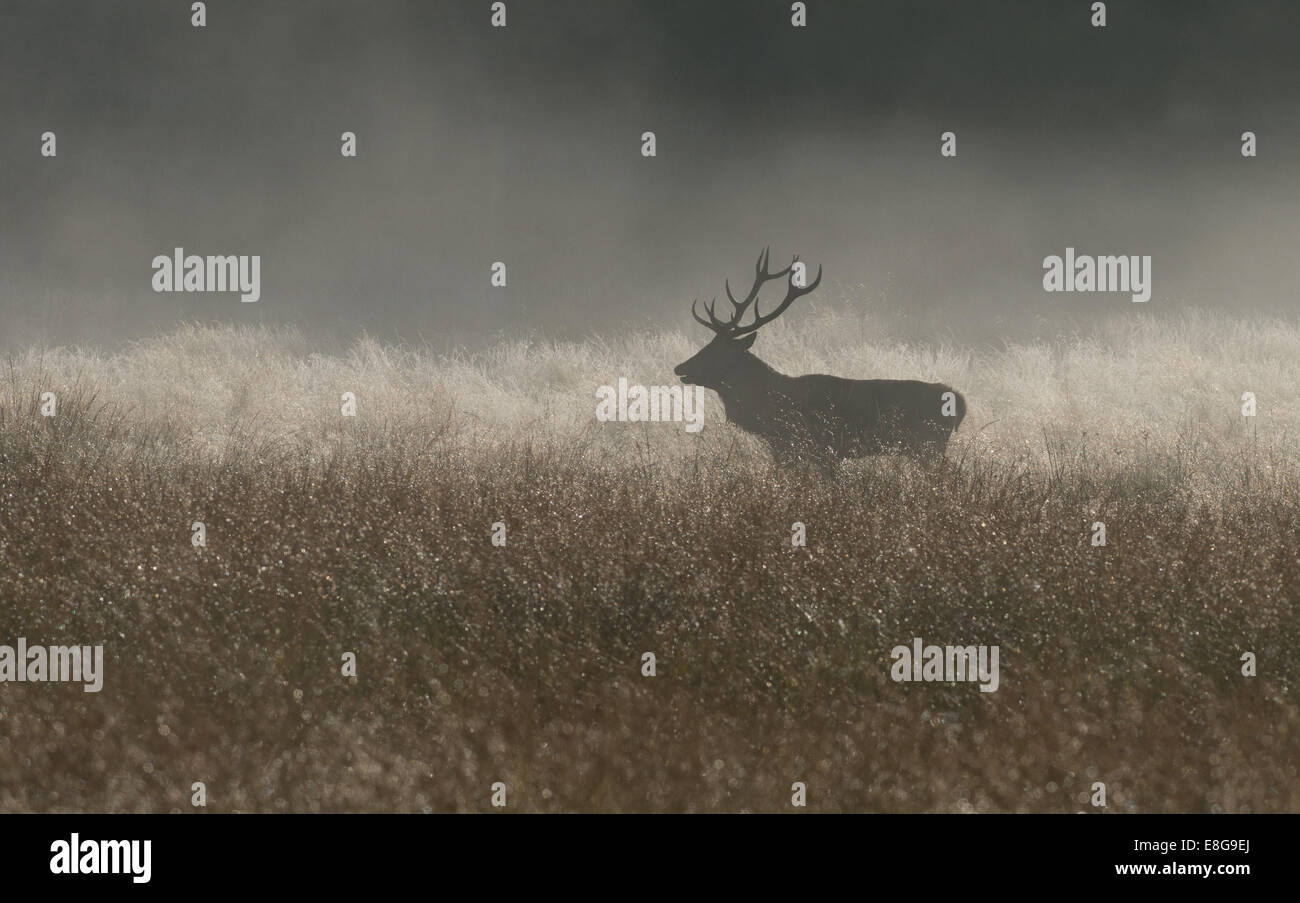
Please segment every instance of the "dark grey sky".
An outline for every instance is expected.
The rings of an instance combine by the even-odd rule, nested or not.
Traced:
[[[54,341],[119,341],[188,319],[295,323],[322,334],[478,342],[501,330],[563,335],[683,323],[691,296],[720,293],[723,276],[742,280],[762,244],[826,265],[824,296],[869,299],[911,317],[916,338],[1014,338],[1043,316],[1055,323],[1133,307],[1124,295],[1044,295],[1041,259],[1064,250],[1153,255],[1153,312],[1192,306],[1298,311],[1300,5],[1293,2],[1109,2],[1107,28],[1089,27],[1090,1],[809,2],[809,27],[790,28],[789,2],[507,0],[509,27],[489,28],[489,2],[210,2],[206,29],[191,28],[188,2],[5,1],[0,6],[0,330],[8,344],[41,334]],[[150,259],[178,245],[198,254],[261,254],[262,301],[242,306],[234,295],[152,293]],[[487,269],[498,258],[509,265],[509,287],[491,289]],[[940,158],[939,133],[957,132],[959,157]],[[339,156],[341,131],[358,132],[359,157]],[[57,132],[59,157],[39,157],[39,134]],[[1259,134],[1259,158],[1240,157],[1240,133]],[[640,157],[640,134],[657,132],[659,157]]]

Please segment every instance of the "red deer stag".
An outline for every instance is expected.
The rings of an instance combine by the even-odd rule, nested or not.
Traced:
[[[683,382],[712,389],[722,398],[728,420],[767,442],[778,465],[804,461],[830,471],[846,458],[897,452],[928,459],[941,455],[950,436],[964,418],[967,403],[961,394],[943,383],[882,379],[858,380],[820,374],[793,377],[778,372],[750,352],[759,328],[779,317],[796,299],[818,288],[822,272],[807,286],[796,285],[797,254],[789,267],[775,273],[768,272],[769,250],[765,249],[757,259],[755,283],[742,301],[734,299],[727,281],[725,290],[734,310],[729,320],[718,319],[714,311],[716,299],[705,307],[709,319],[700,316],[693,301],[692,316],[716,335],[700,352],[674,369]],[[785,299],[768,315],[761,315],[755,302],[764,283],[789,276]],[[753,321],[742,326],[741,320],[753,306]]]

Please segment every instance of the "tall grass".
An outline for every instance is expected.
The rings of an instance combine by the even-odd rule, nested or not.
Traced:
[[[438,354],[361,339],[343,356],[320,355],[294,332],[194,326],[112,353],[66,348],[31,349],[4,362],[0,394],[0,643],[104,643],[109,668],[100,695],[59,684],[0,684],[0,808],[7,810],[189,810],[190,783],[207,781],[211,808],[226,810],[484,810],[493,780],[508,783],[512,808],[536,810],[787,810],[792,781],[807,781],[814,810],[1086,810],[1094,780],[1108,783],[1109,811],[1298,809],[1297,627],[1300,327],[1192,313],[1175,322],[1125,316],[1088,335],[1000,348],[898,345],[866,319],[827,312],[766,328],[754,351],[782,371],[945,380],[967,395],[969,414],[938,471],[891,458],[851,463],[834,482],[772,470],[761,446],[725,423],[716,397],[706,399],[704,432],[692,436],[679,424],[597,423],[596,387],[613,383],[674,384],[671,367],[695,351],[701,337],[673,331],[567,343],[513,340],[479,353]],[[891,682],[889,650],[917,636],[938,643],[1002,645],[1002,687]],[[340,675],[341,653],[357,653],[358,677]],[[341,393],[356,393],[358,416],[340,417]],[[791,547],[792,522],[807,525],[808,548]],[[208,547],[191,546],[191,522],[205,522]],[[1259,676],[1241,676],[1242,652],[1257,654]],[[57,417],[40,417],[42,392],[58,397]],[[643,653],[656,653],[658,676],[641,676]],[[1257,416],[1241,416],[1244,391],[1256,393]],[[506,523],[506,547],[491,545],[492,523]],[[1107,524],[1107,546],[1090,543],[1096,521]]]

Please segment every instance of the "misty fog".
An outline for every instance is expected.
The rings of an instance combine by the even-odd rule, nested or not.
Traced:
[[[693,326],[688,304],[745,280],[762,245],[825,267],[823,287],[800,306],[844,305],[889,311],[907,340],[986,344],[1078,328],[1100,315],[1165,314],[1190,309],[1296,312],[1296,177],[1300,129],[1293,114],[1300,15],[1292,4],[1112,4],[1110,27],[1087,29],[1079,3],[812,3],[807,29],[788,28],[788,3],[511,2],[508,28],[489,28],[487,3],[211,3],[207,28],[191,28],[187,3],[6,2],[0,12],[0,342],[11,348],[34,342],[112,344],[194,321],[293,324],[323,342],[369,335],[446,347],[534,333],[556,338]],[[1082,253],[1151,255],[1154,289],[1150,303],[1135,306],[1125,294],[1045,294],[1041,261],[1069,246]],[[234,294],[153,293],[150,260],[179,246],[188,253],[262,255],[262,300],[242,305]],[[41,133],[56,132],[58,157],[39,155]],[[357,133],[358,156],[340,156],[341,132]],[[1258,157],[1240,155],[1244,130],[1258,134]],[[489,286],[489,266],[506,263],[508,286]],[[941,133],[957,135],[957,157],[939,156]],[[642,132],[656,132],[657,157],[640,155]]]

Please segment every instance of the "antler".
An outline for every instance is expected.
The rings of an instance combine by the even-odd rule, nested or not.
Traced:
[[[739,322],[747,310],[755,301],[763,285],[767,282],[784,276],[791,273],[793,265],[775,273],[769,273],[767,269],[770,258],[770,248],[765,248],[760,254],[755,267],[755,279],[750,291],[742,302],[737,302],[731,292],[728,279],[724,284],[727,296],[734,308],[734,313],[729,325],[734,328]]]
[[[716,333],[735,337],[751,333],[780,316],[797,298],[814,290],[820,282],[822,271],[820,267],[816,278],[811,284],[804,287],[794,286],[793,270],[800,257],[796,254],[789,266],[775,273],[768,272],[770,257],[770,248],[764,248],[756,262],[754,283],[743,301],[737,301],[732,294],[729,285],[729,280],[724,283],[727,296],[733,306],[733,314],[730,320],[719,319],[715,312],[716,298],[704,307],[710,318],[706,321],[696,311],[697,300],[692,303],[692,315],[696,320]],[[790,275],[787,295],[775,311],[765,317],[760,315],[758,309],[754,307],[754,321],[746,326],[740,326],[740,321],[755,302],[764,283]]]
[[[716,303],[716,297],[708,304],[704,306],[709,316],[709,320],[702,319],[696,311],[696,307],[699,299],[693,300],[692,307],[692,315],[696,320],[716,333],[721,334],[728,332],[730,328],[726,321],[719,320],[714,313],[714,307]]]
[[[761,315],[757,307],[754,308],[754,321],[747,326],[735,328],[732,332],[732,336],[740,336],[755,332],[764,325],[776,319],[798,298],[815,290],[818,286],[822,277],[822,268],[819,264],[818,274],[811,283],[803,287],[795,286],[793,276],[793,266],[799,259],[797,253],[793,258],[791,266],[782,272],[790,273],[790,279],[785,297],[775,310],[770,314],[766,316]]]

